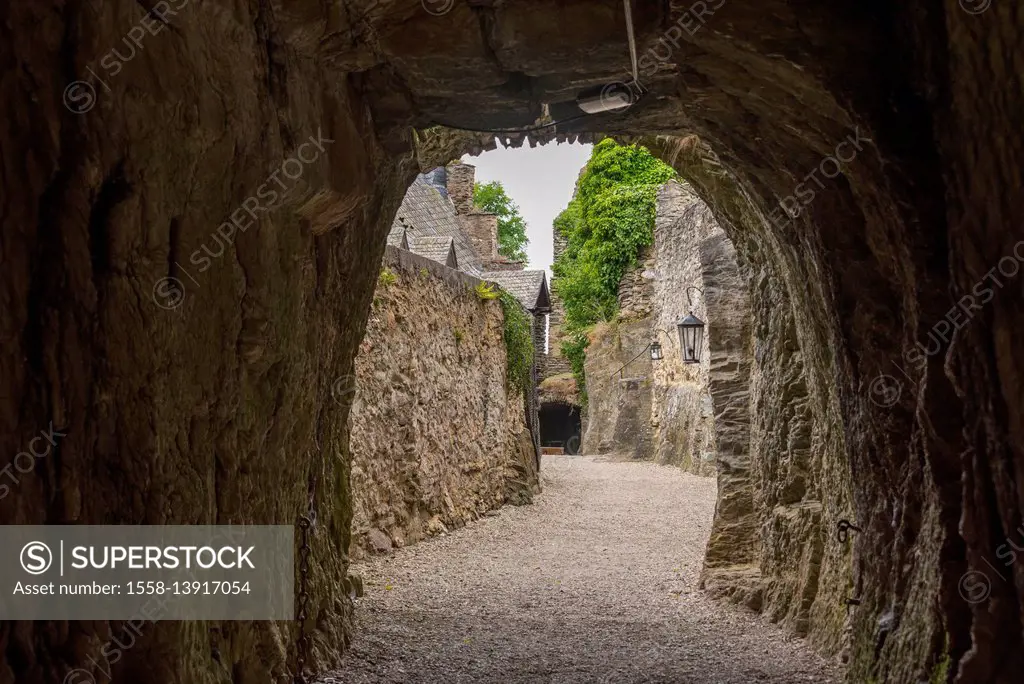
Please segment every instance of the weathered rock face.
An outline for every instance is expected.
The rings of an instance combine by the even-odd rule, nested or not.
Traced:
[[[702,295],[697,290],[686,291],[690,286],[705,290],[699,247],[708,235],[723,235],[710,211],[689,187],[672,181],[658,191],[653,245],[650,263],[644,265],[651,276],[651,339],[658,339],[663,347],[664,359],[652,365],[652,413],[654,457],[657,462],[678,466],[694,474],[711,475],[716,472],[715,414],[709,388],[710,362],[708,348],[715,333],[713,326],[705,330],[701,362],[697,364],[683,364],[676,322],[692,309],[700,318],[703,308]]]
[[[649,320],[644,318],[598,324],[590,334],[590,344],[587,351],[585,369],[588,402],[584,419],[582,446],[583,454],[614,454],[631,459],[651,459],[653,451],[653,427],[651,421],[652,382],[650,376],[652,362],[646,352],[634,359],[650,342]]]
[[[365,336],[356,359],[356,393],[342,395],[355,400],[351,412],[351,486],[353,494],[352,556],[384,551],[418,541],[429,534],[456,528],[505,503],[528,503],[539,489],[536,457],[530,432],[526,429],[524,398],[507,384],[502,310],[499,301],[480,299],[472,289],[480,281],[413,254],[389,247],[384,262],[385,272],[398,280],[378,285]]]
[[[672,181],[658,190],[653,245],[644,252],[637,265],[623,276],[619,289],[619,316],[614,325],[599,327],[591,337],[586,364],[588,397],[587,430],[583,448],[598,453],[619,452],[638,459],[650,459],[680,467],[697,474],[710,475],[715,472],[715,425],[709,385],[708,337],[706,333],[701,364],[683,364],[676,322],[691,309],[702,316],[704,310],[698,290],[705,287],[699,246],[708,235],[723,235],[706,205],[686,186]],[[663,360],[652,361],[645,349],[655,339],[663,346]],[[695,305],[690,308],[687,287],[699,288],[691,292]],[[626,363],[621,374],[624,381],[615,372]],[[748,310],[732,314],[749,316]]]
[[[790,290],[776,262],[761,261],[758,242],[727,222],[725,230],[739,240],[736,248],[715,223],[706,204],[696,202],[686,208],[687,223],[698,227],[692,243],[699,272],[696,276],[704,292],[694,313],[708,322],[708,382],[715,413],[719,493],[701,584],[710,591],[762,611],[799,634],[808,636],[827,653],[839,653],[849,636],[843,602],[848,596],[853,576],[848,550],[829,533],[829,522],[848,517],[850,474],[844,468],[841,445],[827,410],[835,400],[825,382],[818,389],[819,404],[811,400],[810,384],[823,381],[809,372],[796,337]],[[709,196],[727,198],[719,207],[726,219],[745,220],[743,200],[724,189],[729,180],[720,167],[700,157],[699,146],[675,162]]]
[[[291,522],[313,502],[320,520],[313,541],[313,631],[318,669],[336,661],[345,637],[344,555],[351,512],[345,410],[329,399],[334,379],[349,374],[370,306],[388,225],[419,160],[427,168],[488,144],[488,134],[449,134],[436,129],[413,138],[408,128],[447,121],[477,128],[530,125],[547,102],[555,119],[577,112],[569,102],[580,88],[625,78],[627,41],[621,2],[454,3],[439,17],[414,0],[224,4],[171,1],[178,9],[117,72],[98,65],[142,17],[141,3],[117,0],[100,5],[39,0],[0,7],[0,87],[7,107],[2,125],[2,218],[0,452],[13,455],[50,422],[69,429],[57,458],[37,462],[0,504],[0,522],[89,523]],[[736,247],[775,289],[762,293],[792,311],[792,333],[768,333],[796,342],[790,358],[802,360],[812,429],[798,428],[794,444],[811,449],[779,469],[795,482],[800,462],[816,462],[830,483],[850,482],[847,509],[840,492],[822,496],[821,597],[849,589],[832,568],[848,557],[858,606],[851,611],[851,681],[911,682],[949,674],[963,683],[1016,681],[1023,666],[1024,565],[1005,566],[1008,539],[1020,545],[1024,488],[1024,343],[1021,339],[1024,206],[1018,200],[1024,156],[1021,38],[1024,18],[1015,2],[793,3],[768,2],[636,3],[634,17],[648,95],[627,111],[578,119],[532,134],[532,140],[604,133],[670,136],[650,143],[670,160],[682,135],[697,134],[718,153],[709,163],[730,175],[688,175]],[[117,665],[118,680],[263,682],[285,674],[294,655],[294,629],[265,623],[159,623]],[[61,682],[68,669],[97,658],[110,623],[4,623],[0,682]],[[299,174],[281,167],[319,127],[334,142]],[[251,222],[244,205],[265,183],[280,199]],[[865,529],[842,548],[833,535],[838,509]],[[809,615],[825,624],[844,607],[815,598]],[[90,68],[105,78],[90,112],[83,84]],[[221,251],[225,252],[200,274],[191,254]],[[768,379],[757,386],[802,394],[799,383]],[[239,225],[218,242],[212,233],[237,212]],[[942,342],[927,356],[915,347],[931,332]]]
[[[318,517],[311,538],[311,630],[316,668],[335,662],[349,637],[345,576],[350,514],[347,408],[331,400],[331,384],[349,374],[368,313],[387,229],[415,167],[379,140],[359,91],[344,80],[324,79],[305,12],[275,13],[272,6],[190,2],[145,36],[140,50],[125,36],[144,14],[139,2],[5,4],[0,13],[0,80],[5,106],[0,131],[3,169],[0,296],[2,307],[0,447],[5,463],[51,422],[67,434],[53,458],[38,461],[0,502],[0,522],[7,524],[173,524],[238,523],[293,524],[313,505]],[[0,683],[62,682],[76,666],[116,681],[263,683],[284,678],[294,669],[296,625],[278,622],[147,623],[115,664],[100,654],[104,643],[123,635],[121,623],[99,622],[6,622],[0,625]],[[112,75],[97,64],[114,48],[135,56]],[[75,84],[62,104],[64,86],[79,78],[90,80],[96,101],[88,112],[85,85]],[[100,75],[109,91],[90,76],[87,67]]]

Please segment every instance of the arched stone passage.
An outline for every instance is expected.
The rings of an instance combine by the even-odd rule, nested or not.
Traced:
[[[559,118],[578,91],[627,73],[627,39],[619,2],[455,3],[440,17],[411,0],[376,3],[173,3],[178,10],[114,76],[98,65],[142,18],[139,2],[58,3],[46,0],[0,7],[0,82],[4,91],[2,232],[0,452],[13,455],[51,423],[69,433],[57,454],[18,476],[0,507],[4,523],[88,523],[292,522],[313,503],[320,520],[312,543],[316,669],[334,664],[347,633],[344,551],[349,531],[346,408],[332,400],[331,387],[352,371],[391,217],[414,174],[485,142],[428,128],[444,122],[482,128],[531,125],[547,103]],[[950,674],[963,682],[1009,682],[1019,674],[1024,573],[1000,563],[1021,525],[1024,461],[1022,372],[1020,247],[1022,158],[1021,15],[1015,3],[958,3],[761,3],[636,3],[637,44],[670,55],[645,82],[652,94],[626,112],[574,120],[534,136],[700,135],[735,182],[728,192],[713,178],[697,186],[739,249],[749,241],[789,302],[814,425],[809,440],[827,480],[851,474],[849,514],[864,530],[852,538],[851,681],[917,681]],[[295,631],[279,624],[152,625],[120,663],[122,674],[146,670],[152,682],[211,681],[227,668],[238,682],[260,682],[293,666]],[[4,623],[4,677],[28,684],[55,682],[99,652],[110,625]],[[311,136],[325,150],[283,185],[277,201],[247,218],[246,204]],[[910,353],[938,325],[943,331],[940,351],[905,365]],[[990,597],[965,601],[964,572],[988,578]],[[872,385],[881,375],[895,380],[882,406],[872,400]],[[824,568],[834,550],[826,514]],[[78,82],[99,72],[90,100]]]
[[[708,335],[712,363],[711,390],[717,413],[718,440],[732,446],[731,454],[721,456],[719,502],[703,579],[708,589],[756,607],[798,634],[806,635],[826,653],[846,652],[852,623],[844,604],[856,574],[847,545],[838,542],[834,533],[836,521],[849,517],[851,476],[835,421],[838,404],[835,384],[816,372],[807,354],[811,342],[800,336],[799,320],[806,314],[797,306],[807,289],[787,269],[773,234],[760,232],[770,225],[751,211],[749,200],[737,186],[735,176],[722,169],[714,152],[694,140],[660,143],[662,152],[713,206],[728,238],[711,238],[700,245],[709,322],[714,328]]]

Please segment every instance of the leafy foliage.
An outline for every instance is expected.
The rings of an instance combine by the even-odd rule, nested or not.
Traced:
[[[585,376],[584,367],[586,349],[590,343],[588,336],[583,332],[576,332],[566,335],[561,344],[561,350],[563,355],[569,363],[573,375],[576,380],[581,403],[584,407],[587,403],[587,395],[584,380]]]
[[[527,256],[525,250],[528,240],[526,232],[527,225],[520,213],[519,207],[511,200],[500,182],[494,181],[486,184],[476,183],[474,187],[474,204],[483,211],[498,215],[498,253],[512,261],[527,261]]]
[[[491,300],[496,299],[500,296],[500,292],[495,289],[494,285],[486,282],[480,282],[474,289],[478,297],[483,300]]]
[[[389,287],[398,281],[398,275],[386,267],[381,270],[379,277],[379,283],[385,287]]]
[[[577,184],[575,197],[554,221],[554,229],[567,240],[566,248],[553,265],[555,290],[565,304],[563,353],[570,362],[579,387],[585,396],[583,369],[587,329],[599,322],[612,320],[617,312],[619,283],[628,269],[635,265],[642,249],[652,243],[657,189],[676,175],[673,169],[654,157],[646,148],[636,145],[622,146],[610,139],[604,139],[595,146],[586,167]]]
[[[526,397],[532,389],[533,382],[532,375],[534,348],[531,327],[531,317],[511,294],[504,290],[499,290],[498,296],[504,313],[504,340],[507,352],[507,379],[510,385],[520,390]]]

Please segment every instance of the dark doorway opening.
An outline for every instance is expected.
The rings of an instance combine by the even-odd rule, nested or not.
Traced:
[[[541,440],[542,447],[562,447],[566,453],[575,454],[579,451],[581,431],[581,419],[579,407],[571,404],[559,402],[549,402],[541,405],[539,413]]]

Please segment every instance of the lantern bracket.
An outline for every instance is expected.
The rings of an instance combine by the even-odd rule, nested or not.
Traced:
[[[659,332],[665,335],[672,344],[675,345],[675,341],[671,334],[664,330],[664,329],[657,328],[653,330],[655,331],[653,332]]]
[[[646,353],[651,347],[651,343],[649,343],[641,352],[628,361],[615,371],[611,376],[611,378],[618,374],[621,380],[623,378],[622,371],[631,363]]]

